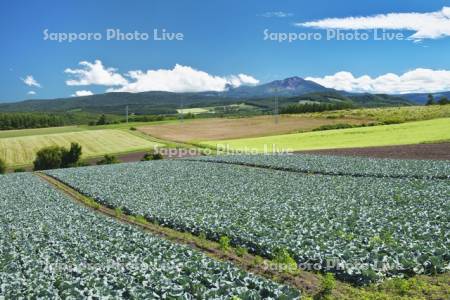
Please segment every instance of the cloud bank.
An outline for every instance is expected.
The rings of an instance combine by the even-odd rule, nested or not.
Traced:
[[[96,60],[94,64],[86,61],[80,62],[82,69],[66,69],[65,72],[76,78],[65,81],[67,85],[87,86],[88,85],[100,85],[109,86],[108,92],[134,92],[157,91],[180,92],[222,91],[226,90],[229,86],[236,87],[243,85],[254,85],[260,82],[251,75],[241,74],[226,76],[215,76],[203,71],[187,66],[176,64],[173,69],[163,69],[142,71],[138,70],[129,71],[124,75],[119,74],[115,68],[106,68],[100,60]]]
[[[32,75],[28,75],[24,78],[21,78],[21,79],[27,86],[34,87],[38,87],[40,88],[41,86],[34,78]]]
[[[27,94],[30,95],[36,95],[36,92],[34,91],[28,91]]]
[[[367,75],[356,77],[350,72],[342,71],[335,74],[322,77],[308,77],[305,79],[310,80],[329,88],[351,92],[358,92],[379,93],[394,94],[415,93],[438,92],[450,90],[450,71],[446,70],[436,70],[420,68],[399,75],[389,73],[373,78]]]
[[[73,69],[67,68],[64,72],[69,75],[73,77],[73,78],[66,81],[66,84],[70,86],[96,85],[113,86],[124,85],[129,82],[121,75],[115,72],[118,70],[111,68],[105,68],[100,60],[96,60],[92,63],[85,61],[80,62],[79,65],[83,67],[80,69]]]
[[[392,13],[369,16],[338,18],[328,18],[320,20],[295,24],[299,26],[323,29],[365,30],[370,29],[401,30],[406,30],[415,31],[415,33],[409,37],[409,39],[416,40],[441,38],[450,36],[450,7],[444,7],[440,10],[435,12],[423,13],[418,13],[414,12],[408,13]]]

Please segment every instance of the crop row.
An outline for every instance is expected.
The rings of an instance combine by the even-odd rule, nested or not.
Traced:
[[[384,159],[353,157],[345,157],[305,154],[301,155],[235,155],[209,156],[190,158],[187,160],[196,160],[256,166],[295,171],[306,173],[318,173],[332,175],[368,176],[383,177],[406,177],[430,179],[450,179],[450,163],[446,161],[420,160],[406,160]]]
[[[449,269],[450,212],[450,182],[446,180],[430,180],[418,179],[312,175],[225,164],[177,160],[115,165],[50,171],[49,173],[83,193],[110,207],[119,207],[135,215],[141,215],[150,220],[172,228],[197,234],[203,233],[213,240],[227,235],[235,245],[243,246],[255,253],[273,258],[280,251],[288,251],[302,267],[319,266],[321,270],[334,272],[342,278],[359,283],[376,280],[386,276],[442,272]]]
[[[30,174],[0,176],[0,283],[0,298],[13,299],[34,299],[38,298],[59,299],[103,298],[114,299],[226,299],[237,296],[243,299],[280,298],[291,299],[299,297],[298,292],[237,269],[229,264],[217,262],[187,247],[173,244],[128,225],[122,224],[97,214],[88,209],[74,203],[64,195],[53,189],[40,179]]]

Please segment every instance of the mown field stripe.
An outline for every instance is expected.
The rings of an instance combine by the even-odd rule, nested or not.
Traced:
[[[434,175],[430,176],[408,175],[382,174],[367,174],[361,173],[339,172],[315,171],[300,169],[289,167],[271,166],[259,164],[243,162],[238,162],[222,161],[211,159],[202,159],[182,158],[186,161],[196,162],[211,163],[224,164],[235,165],[254,168],[273,170],[313,175],[341,176],[356,177],[383,178],[406,179],[417,179],[440,180],[448,180],[450,176],[440,175],[436,176]]]
[[[115,209],[103,205],[81,193],[76,189],[52,176],[39,172],[33,173],[41,178],[57,189],[63,192],[76,202],[106,216],[111,217],[121,222],[136,226],[148,232],[176,243],[186,245],[196,250],[201,251],[210,257],[222,261],[229,262],[248,272],[259,275],[277,282],[299,289],[308,295],[315,295],[320,293],[320,277],[313,273],[297,270],[294,272],[281,272],[273,268],[264,267],[274,265],[269,260],[247,253],[240,256],[236,254],[236,249],[231,246],[228,250],[223,250],[218,242],[204,239],[186,232],[182,232],[147,221],[143,222],[139,220],[135,216],[122,213],[118,214]]]

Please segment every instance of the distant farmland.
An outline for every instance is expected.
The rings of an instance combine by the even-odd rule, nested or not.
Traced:
[[[450,140],[450,118],[445,118],[426,121],[422,121],[391,125],[355,128],[332,130],[280,135],[252,138],[225,140],[218,140],[206,141],[201,144],[213,147],[220,145],[225,146],[235,150],[242,150],[250,148],[262,152],[268,147],[270,148],[274,145],[279,149],[302,150],[361,147],[414,144],[428,142],[436,142],[446,140]]]
[[[69,146],[71,142],[77,142],[83,147],[83,158],[92,157],[110,153],[117,153],[141,150],[149,149],[158,144],[136,136],[126,131],[109,129],[107,130],[95,130],[35,135],[0,138],[0,158],[6,161],[7,165],[14,166],[31,164],[35,157],[36,152],[43,147],[52,146]]]
[[[337,118],[333,119],[307,117],[300,115],[280,115],[278,124],[276,124],[273,116],[261,116],[248,118],[220,119],[219,118],[194,120],[183,123],[177,123],[147,126],[137,128],[143,132],[152,136],[167,140],[171,140],[184,142],[228,139],[263,136],[302,131],[309,131],[324,125],[343,123],[352,124],[361,124],[366,123],[366,119]]]

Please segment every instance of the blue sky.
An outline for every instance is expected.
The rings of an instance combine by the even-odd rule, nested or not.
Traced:
[[[280,42],[273,40],[264,40],[264,30],[273,33],[304,33],[313,32],[326,33],[322,23],[312,27],[294,25],[331,18],[342,18],[392,13],[403,14],[414,12],[423,14],[441,11],[443,7],[450,7],[450,1],[419,0],[397,1],[344,1],[302,1],[240,1],[236,0],[220,1],[112,1],[28,1],[18,0],[0,3],[0,29],[3,43],[0,49],[0,101],[65,97],[69,97],[79,91],[90,93],[102,93],[108,90],[140,91],[151,89],[164,89],[176,91],[196,91],[203,86],[218,90],[227,83],[233,85],[261,83],[293,76],[313,78],[322,84],[356,91],[370,89],[385,91],[387,77],[374,79],[389,73],[396,74],[397,85],[392,91],[413,91],[418,82],[407,78],[429,76],[435,81],[428,88],[435,91],[446,89],[450,84],[449,74],[450,66],[450,37],[446,35],[435,37],[432,32],[427,36],[411,40],[376,41],[371,38],[366,41],[340,41],[332,40]],[[44,40],[44,29],[51,33],[77,33],[98,32],[102,34],[102,40],[63,42]],[[151,33],[148,41],[107,41],[105,31],[109,28],[130,32],[136,31]],[[87,65],[79,65],[83,60],[93,66],[98,59],[104,69],[112,68],[106,76],[117,74],[119,83],[106,79],[91,79],[98,75]],[[183,41],[153,41],[153,29],[184,34]],[[407,37],[421,30],[387,29],[391,33],[403,33]],[[140,70],[134,77],[126,72]],[[67,72],[68,68],[87,72]],[[345,78],[354,83],[347,88]],[[405,73],[418,69],[418,71],[402,77]],[[164,70],[155,74],[148,70]],[[446,27],[448,22],[436,25]],[[120,85],[122,79],[129,83]],[[191,83],[189,77],[198,82]],[[74,84],[67,83],[71,78]]]

